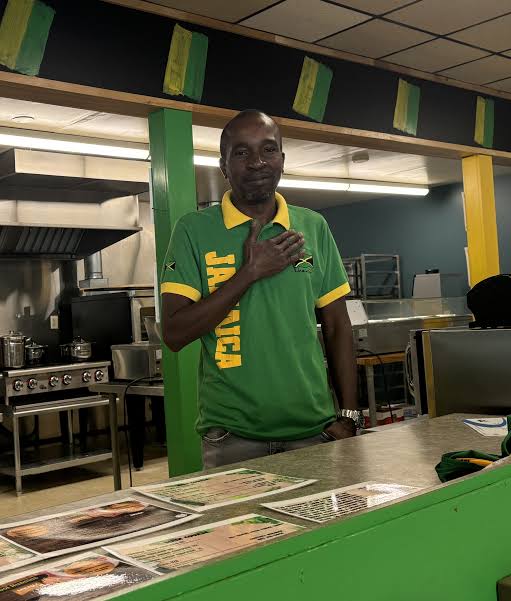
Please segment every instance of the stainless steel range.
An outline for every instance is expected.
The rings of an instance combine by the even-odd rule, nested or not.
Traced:
[[[117,408],[115,399],[89,392],[88,386],[92,384],[108,382],[110,361],[87,361],[78,363],[64,363],[5,370],[0,373],[0,414],[12,424],[13,453],[11,459],[8,453],[3,454],[0,464],[0,473],[14,476],[18,495],[22,492],[22,477],[77,466],[108,460],[113,460],[114,489],[120,489],[121,485],[117,430]],[[73,412],[80,409],[85,409],[109,405],[110,421],[111,449],[82,450],[74,447]],[[51,449],[43,449],[39,443],[22,449],[19,422],[24,417],[38,417],[52,413],[58,413],[67,417],[67,442],[61,445],[55,455]]]
[[[16,398],[21,401],[42,393],[65,393],[71,390],[82,388],[87,389],[89,384],[109,381],[108,371],[109,361],[83,362],[78,363],[47,365],[43,366],[4,370],[0,376],[0,395],[5,405],[11,405]]]

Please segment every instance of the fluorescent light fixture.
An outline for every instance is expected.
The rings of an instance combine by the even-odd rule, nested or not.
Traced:
[[[362,181],[355,183],[354,180],[314,179],[304,179],[290,176],[284,177],[280,180],[279,187],[287,188],[351,192],[380,193],[386,194],[401,195],[424,196],[428,194],[429,190],[427,187],[415,187],[403,184],[403,185],[381,182],[368,182]]]
[[[219,156],[201,155],[194,154],[193,161],[195,165],[204,166],[215,167],[219,167]]]
[[[112,144],[104,140],[82,137],[74,137],[13,128],[0,128],[0,142],[1,146],[68,153],[141,160],[148,160],[150,156],[149,145],[132,143]],[[279,187],[286,188],[320,190],[348,192],[379,193],[401,195],[426,196],[430,190],[426,187],[416,187],[380,182],[358,182],[329,179],[307,179],[291,176],[280,179]],[[193,160],[195,165],[219,168],[219,157],[211,152],[202,154],[194,154]]]
[[[382,193],[386,194],[420,196],[425,196],[429,193],[429,189],[426,187],[414,187],[403,185],[381,183],[363,184],[353,183],[349,183],[348,192]]]
[[[372,182],[349,180],[339,180],[331,178],[322,178],[308,179],[296,176],[284,176],[279,183],[279,188],[305,189],[331,191],[386,194],[397,195],[424,196],[429,193],[428,187],[416,187],[404,184],[400,184],[381,182]],[[194,154],[194,164],[199,166],[214,167],[219,168],[219,157],[213,153],[203,153],[199,154]]]
[[[127,159],[148,160],[149,150],[148,145],[131,143],[111,144],[106,141],[92,138],[64,136],[60,135],[12,128],[0,128],[0,145],[28,149],[101,156]]]
[[[343,182],[331,181],[296,179],[292,179],[284,177],[280,181],[278,187],[288,188],[303,189],[328,190],[335,191],[348,191],[349,187],[349,184]]]

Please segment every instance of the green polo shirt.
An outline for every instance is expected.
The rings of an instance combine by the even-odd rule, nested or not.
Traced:
[[[202,349],[199,370],[199,415],[197,429],[203,435],[210,427],[221,427],[241,437],[277,441],[301,439],[319,434],[335,417],[332,395],[329,388],[322,349],[318,337],[315,311],[346,295],[350,289],[338,250],[325,219],[319,214],[308,209],[288,205],[281,195],[276,194],[278,209],[274,220],[262,229],[259,239],[270,239],[291,228],[304,234],[305,257],[275,276],[256,281],[243,296],[238,304],[215,329],[201,338]],[[185,215],[175,226],[167,254],[160,292],[182,295],[196,302],[212,293],[235,273],[243,264],[243,245],[249,233],[251,218],[240,212],[233,204],[227,191],[221,204],[202,211]]]

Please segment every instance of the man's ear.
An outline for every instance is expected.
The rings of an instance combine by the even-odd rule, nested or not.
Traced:
[[[225,179],[227,179],[226,166],[225,158],[221,156],[219,166],[220,164],[220,168]]]

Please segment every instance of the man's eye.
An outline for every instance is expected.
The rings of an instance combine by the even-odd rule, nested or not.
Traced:
[[[240,150],[235,151],[235,156],[241,156],[239,157],[245,156],[247,155],[247,151],[242,149]]]
[[[269,153],[273,153],[276,152],[277,149],[274,147],[266,147],[265,150],[265,152]]]

